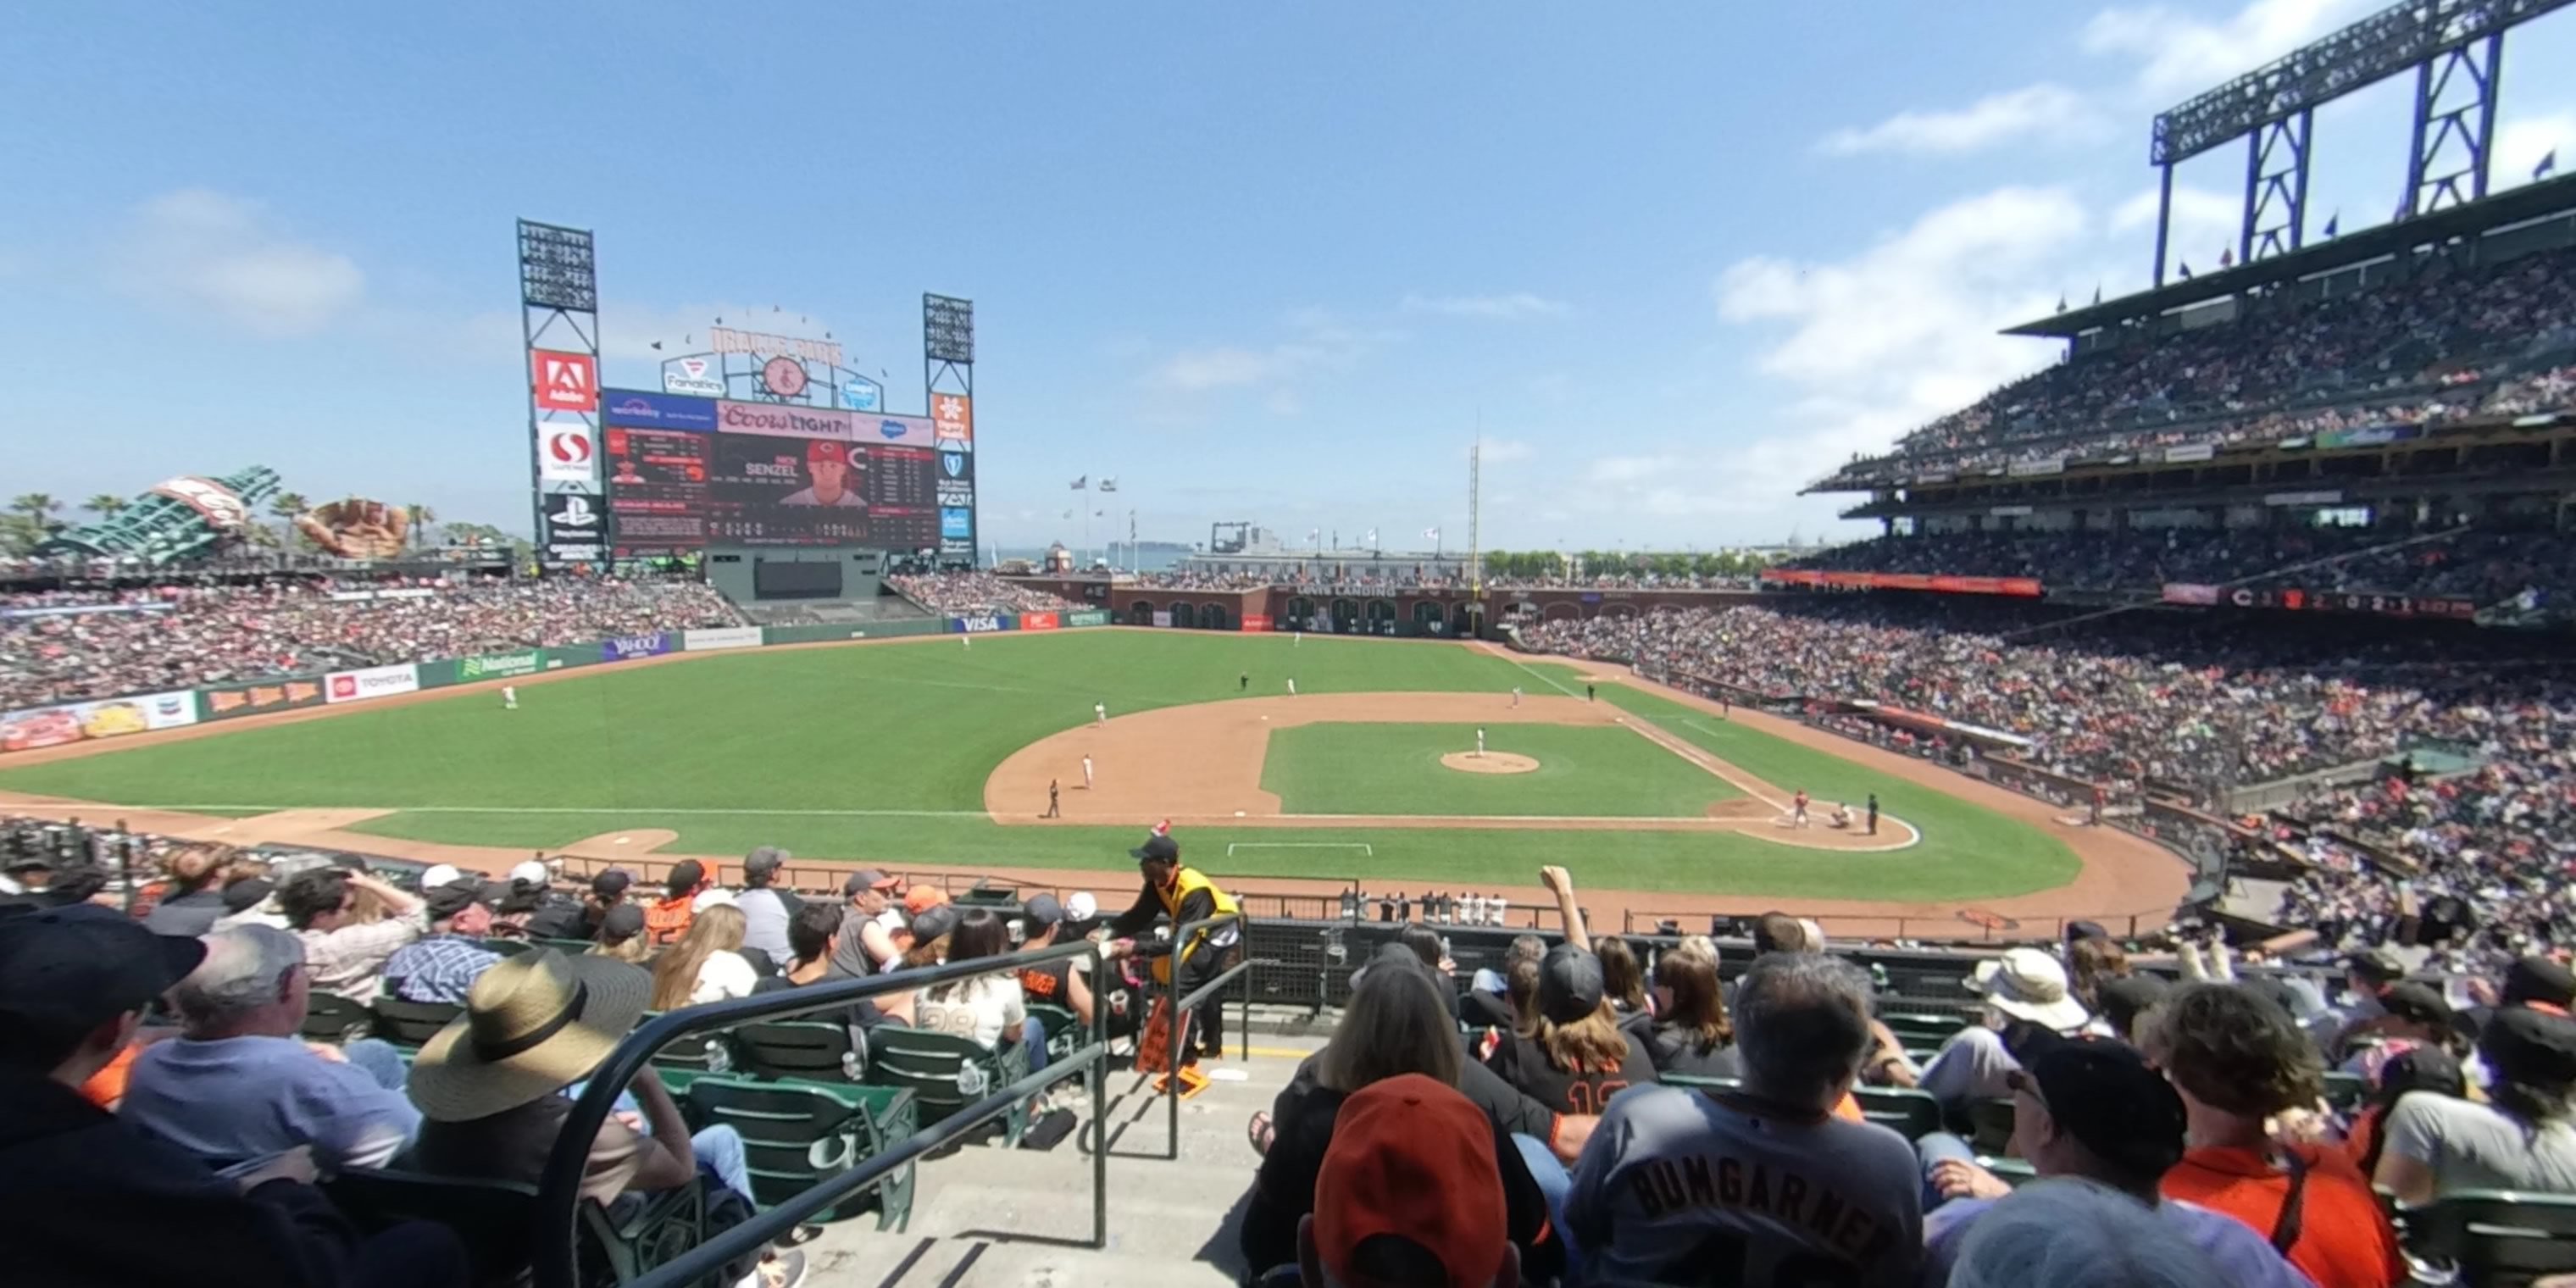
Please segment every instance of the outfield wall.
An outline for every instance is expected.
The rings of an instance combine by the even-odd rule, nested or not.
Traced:
[[[463,658],[276,676],[263,679],[28,708],[0,714],[0,755],[283,711],[359,703],[378,698],[672,654],[713,652],[784,645],[1003,631],[1077,629],[1109,625],[1112,617],[1101,609],[1058,612],[985,615],[869,623],[862,626],[816,625],[695,629],[622,636],[569,645],[525,648]]]

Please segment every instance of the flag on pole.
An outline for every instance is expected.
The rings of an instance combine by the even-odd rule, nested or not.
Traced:
[[[1113,477],[1104,476],[1098,483],[1097,488],[1099,492],[1106,493],[1118,491],[1117,480]]]
[[[2231,267],[2234,261],[2232,248],[2223,248],[2219,263],[2222,268]]]
[[[2557,162],[2555,148],[2542,157],[2535,167],[2532,173],[2532,180],[2537,181],[2546,177],[2555,171]]]
[[[2193,275],[2186,261],[2179,264],[2179,277],[2186,280],[2190,279]]]
[[[1087,486],[1088,475],[1078,477],[1070,483],[1071,490],[1085,490]]]
[[[2057,303],[2056,312],[2061,314],[2067,311],[2068,307],[2067,297],[2062,293],[2060,299]]]
[[[2339,212],[2329,217],[2324,227],[2322,235],[2326,238],[2331,239],[2338,235],[2339,225]]]
[[[1364,540],[1366,544],[1374,547],[1378,540],[1378,532],[1375,528],[1367,529]]]
[[[1425,539],[1437,541],[1440,537],[1440,529],[1436,527],[1425,529],[1423,535]]]

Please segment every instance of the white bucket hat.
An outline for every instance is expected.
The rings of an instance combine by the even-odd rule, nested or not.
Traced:
[[[2013,948],[1996,959],[1980,963],[1964,986],[1982,994],[1987,1003],[2009,1016],[2036,1023],[2062,1034],[2079,1029],[2090,1018],[2084,1006],[2069,995],[2067,974],[2059,961],[2044,951],[2031,948]]]

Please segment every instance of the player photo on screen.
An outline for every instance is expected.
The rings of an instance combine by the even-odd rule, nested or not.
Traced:
[[[844,441],[788,438],[767,435],[715,434],[716,468],[710,485],[709,537],[717,539],[776,544],[827,544],[864,541],[869,537],[866,459]]]

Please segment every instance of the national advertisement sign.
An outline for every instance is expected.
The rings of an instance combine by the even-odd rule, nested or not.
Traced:
[[[1018,628],[1023,631],[1052,631],[1060,628],[1060,614],[1052,611],[1022,613],[1018,619]]]
[[[682,646],[685,651],[693,652],[752,647],[759,647],[763,642],[762,630],[757,627],[737,627],[733,628],[693,629],[682,632]]]
[[[606,425],[691,432],[712,432],[719,426],[718,404],[711,399],[650,392],[611,389],[602,392],[601,416]]]
[[[541,657],[537,650],[529,649],[514,652],[470,657],[461,660],[458,665],[458,682],[464,682],[522,676],[536,673],[541,668]]]
[[[672,639],[670,633],[656,632],[648,634],[608,638],[600,641],[601,657],[603,661],[612,662],[672,652]]]
[[[410,663],[329,673],[325,678],[325,700],[331,704],[367,700],[415,692],[420,688],[418,668]]]
[[[325,690],[321,679],[305,677],[259,683],[210,686],[198,690],[204,705],[203,718],[214,720],[319,706],[325,703]]]
[[[196,724],[198,714],[195,693],[183,690],[25,709],[0,714],[0,753],[25,751]]]
[[[981,614],[949,618],[951,633],[969,634],[1006,631],[1014,628],[1014,618],[1008,615]]]

